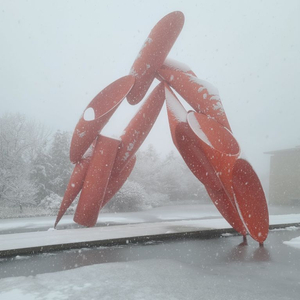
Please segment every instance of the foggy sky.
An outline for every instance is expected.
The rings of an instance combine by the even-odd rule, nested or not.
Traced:
[[[189,65],[199,78],[209,81],[217,87],[234,135],[240,144],[245,155],[257,171],[266,187],[269,165],[269,157],[262,152],[300,146],[299,96],[300,62],[300,1],[259,1],[255,0],[249,1],[234,0],[228,1],[173,1],[154,0],[148,1],[5,1],[1,0],[0,5],[0,34],[1,38],[0,57],[0,114],[7,112],[20,112],[38,120],[54,130],[58,129],[72,131],[85,108],[95,95],[113,81],[128,74],[131,66],[143,43],[154,25],[165,15],[178,9],[185,14],[185,25],[169,56]],[[154,144],[160,153],[164,154],[173,149],[165,108],[163,108],[158,120],[145,142],[144,148],[150,143]],[[105,129],[104,133],[114,136],[119,136],[130,119],[138,108],[124,101],[111,121]]]

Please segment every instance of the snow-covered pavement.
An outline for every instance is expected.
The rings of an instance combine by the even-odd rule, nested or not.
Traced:
[[[186,206],[168,207],[135,213],[111,214],[100,214],[97,228],[81,228],[73,223],[71,216],[65,216],[57,230],[53,230],[54,217],[11,220],[1,220],[0,251],[15,249],[17,256],[9,258],[0,258],[0,300],[23,299],[27,300],[102,299],[131,299],[135,300],[160,299],[180,300],[185,299],[233,299],[288,300],[297,299],[300,293],[300,265],[299,261],[300,237],[300,227],[291,226],[283,229],[272,229],[264,247],[258,247],[258,243],[249,237],[247,246],[242,242],[241,237],[232,235],[230,226],[219,214],[213,206]],[[162,242],[164,236],[189,233],[205,232],[218,231],[221,238],[207,240],[189,239]],[[273,210],[270,216],[270,225],[300,223],[300,214],[287,211],[283,214],[272,214]],[[58,246],[64,244],[75,245],[83,248],[36,255],[30,255],[31,249],[51,249],[51,245]],[[84,244],[113,240],[122,242],[122,246],[84,248]],[[135,237],[150,237],[148,242],[140,244],[130,244]],[[153,242],[152,237],[161,237],[161,242]],[[25,248],[27,255],[18,256]]]
[[[190,299],[225,299],[294,300],[299,298],[300,290],[300,271],[299,250],[284,244],[282,240],[290,240],[299,234],[300,229],[295,227],[271,230],[264,247],[260,247],[250,237],[246,246],[240,236],[231,236],[227,235],[220,238],[205,240],[187,240],[140,244],[127,244],[122,246],[102,247],[47,253],[31,256],[20,256],[0,260],[2,277],[0,275],[0,300],[17,300],[22,299],[29,300],[100,299],[145,300],[149,299],[162,300],[169,299],[173,300]]]
[[[76,247],[97,241],[98,245],[105,244],[109,241],[114,241],[123,243],[127,239],[129,240],[140,237],[159,236],[170,236],[176,234],[210,231],[218,229],[225,229],[231,232],[231,227],[219,214],[213,206],[206,206],[194,205],[185,207],[181,206],[169,208],[162,208],[150,211],[134,213],[112,214],[99,214],[98,224],[103,226],[91,228],[79,228],[63,229],[67,226],[72,227],[73,221],[69,216],[65,217],[58,230],[53,230],[54,217],[44,218],[38,218],[38,220],[31,220],[31,227],[37,229],[43,227],[43,231],[22,232],[22,228],[30,227],[27,220],[18,219],[15,223],[15,220],[0,220],[1,227],[7,230],[14,228],[19,230],[23,233],[4,234],[0,235],[0,253],[7,256],[7,251],[13,250],[13,253],[26,253],[29,251],[40,251],[39,248],[48,251],[55,249],[63,249],[62,245],[69,245],[65,248],[72,247]],[[300,214],[287,214],[283,215],[270,215],[270,225],[300,223]],[[110,224],[127,224],[123,225],[106,226]],[[198,219],[194,219],[197,215]]]

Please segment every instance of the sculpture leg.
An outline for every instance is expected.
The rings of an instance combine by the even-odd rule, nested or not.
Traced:
[[[121,141],[102,136],[99,136],[95,147],[94,154],[92,158],[86,175],[85,180],[75,214],[74,221],[79,224],[89,227],[93,226],[96,224],[100,208],[104,197],[114,163],[117,151]]]

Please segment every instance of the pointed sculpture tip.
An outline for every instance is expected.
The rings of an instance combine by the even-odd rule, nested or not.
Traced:
[[[60,220],[59,216],[58,215],[54,224],[54,228],[55,230]]]

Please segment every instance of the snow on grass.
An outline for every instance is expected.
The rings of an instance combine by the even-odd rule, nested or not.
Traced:
[[[223,219],[213,204],[196,204],[194,205],[176,205],[160,207],[138,212],[110,213],[100,213],[98,219],[98,225],[101,226],[111,224],[115,225],[120,224],[133,224],[140,223],[159,222],[175,220],[207,219],[212,219],[219,218]],[[11,230],[15,230],[15,232],[22,231],[22,229],[30,229],[26,231],[47,230],[52,231],[55,219],[55,215],[50,217],[37,217],[14,219],[0,219],[0,231],[3,232]],[[300,222],[300,214],[286,214],[282,215],[270,215],[270,224],[284,224]],[[65,215],[58,225],[58,230],[64,226],[77,227],[73,220],[73,215]]]
[[[295,223],[299,223],[300,221],[300,214],[287,214],[283,215],[271,215],[269,216],[270,222],[270,224],[284,224]]]
[[[299,227],[294,226],[290,226],[288,227],[282,228],[278,228],[272,229],[269,231],[295,231],[300,229]]]
[[[300,236],[295,238],[294,238],[289,241],[284,241],[283,243],[289,246],[300,249]]]
[[[0,234],[0,250],[16,249],[54,245],[67,243],[86,242],[98,240],[102,240],[124,238],[130,238],[149,235],[166,234],[190,231],[231,228],[224,218],[221,217],[219,213],[213,205],[191,205],[187,206],[179,205],[173,205],[144,211],[127,213],[104,213],[99,215],[98,222],[99,227],[89,228],[82,228],[73,222],[72,216],[65,216],[61,224],[68,224],[71,226],[56,228],[59,230],[52,230],[55,217],[14,220],[0,220],[0,229],[5,233],[4,229],[15,228],[15,232],[22,232],[22,228],[32,227],[41,230],[40,225],[44,226],[44,231],[36,231],[36,229],[31,232]],[[300,223],[300,214],[290,214],[288,215],[270,215],[270,225],[283,224]],[[293,227],[290,227],[286,230],[297,230]],[[112,224],[115,226],[107,226]]]
[[[143,211],[136,212],[112,213],[100,213],[98,219],[98,224],[102,226],[102,223],[111,224],[132,224],[146,222],[151,222],[169,220],[191,219],[197,218],[201,219],[202,218],[221,216],[215,207],[211,204],[207,205],[175,205],[155,208]],[[26,229],[32,229],[32,231],[38,229],[47,228],[44,230],[52,230],[55,219],[55,215],[50,217],[35,217],[15,219],[0,219],[0,231],[3,232],[11,230]],[[63,226],[75,224],[72,215],[67,215],[62,218],[58,226],[58,229]]]
[[[234,236],[234,234],[230,233],[225,233],[220,236],[222,237],[227,237]]]
[[[50,228],[53,227],[55,219],[55,215],[50,217],[31,217],[27,218],[11,219],[0,219],[0,230],[2,231],[15,229],[20,228],[34,229],[39,228],[46,227]],[[61,220],[60,224],[66,225],[67,224],[71,224],[73,221],[73,216],[66,216]]]

